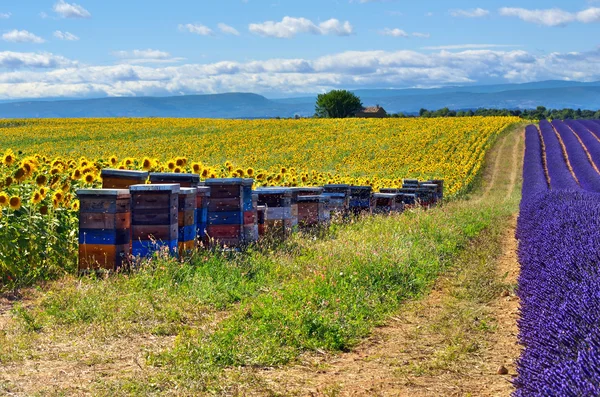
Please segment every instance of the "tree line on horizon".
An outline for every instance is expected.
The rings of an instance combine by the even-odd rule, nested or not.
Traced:
[[[543,106],[539,106],[535,109],[507,109],[485,108],[461,110],[452,110],[447,107],[437,110],[420,109],[419,114],[413,114],[400,112],[396,113],[388,114],[387,117],[398,118],[414,118],[416,117],[425,118],[463,117],[486,116],[513,116],[528,120],[533,120],[558,119],[562,120],[581,119],[600,119],[600,111],[564,108],[566,109],[548,109]],[[351,92],[346,90],[333,90],[324,94],[318,95],[315,107],[315,117],[326,118],[342,118],[353,117],[357,112],[363,108],[363,104],[358,96]]]

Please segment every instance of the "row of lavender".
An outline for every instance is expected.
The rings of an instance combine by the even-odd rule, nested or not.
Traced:
[[[515,380],[516,396],[600,396],[600,122],[592,121],[541,121],[539,131],[536,126],[527,126],[524,169],[523,194],[517,232],[521,270],[518,293],[521,300],[521,311],[519,340],[524,349],[518,364],[518,375]]]

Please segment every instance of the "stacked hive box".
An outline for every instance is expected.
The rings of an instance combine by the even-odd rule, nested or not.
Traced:
[[[115,169],[101,169],[102,187],[104,189],[128,189],[130,186],[138,184],[144,184],[148,178],[148,172],[140,171],[123,170]]]
[[[197,212],[196,210],[197,202],[196,198],[197,194],[197,188],[180,188],[178,203],[178,247],[180,253],[185,253],[191,251],[196,247],[197,231]]]
[[[131,194],[132,222],[132,255],[145,257],[150,256],[156,251],[167,247],[173,254],[178,250],[179,198],[180,186],[176,184],[159,184],[155,185],[134,185],[130,187]]]
[[[198,174],[179,173],[151,173],[149,177],[151,184],[172,184],[177,183],[183,188],[196,188],[196,222],[197,228],[196,235],[199,242],[206,242],[206,233],[208,217],[208,207],[210,196],[210,188],[205,186],[201,186],[200,177]]]
[[[209,238],[214,239],[214,242],[220,245],[233,246],[238,247],[246,243],[246,234],[244,230],[245,212],[252,212],[252,188],[253,180],[241,178],[226,178],[224,179],[209,179],[204,182],[206,186],[210,188],[210,201],[208,209],[208,219],[207,234]],[[250,214],[247,218],[251,218]]]
[[[372,207],[373,213],[378,214],[388,214],[397,210],[397,194],[393,193],[375,193],[372,197]]]
[[[258,195],[252,191],[252,203],[249,211],[245,207],[244,216],[244,229],[245,237],[246,241],[250,243],[258,241],[259,237],[258,222]]]
[[[130,227],[131,223],[130,202],[130,191],[125,189],[84,189],[76,191],[80,204],[79,227],[79,271],[99,269],[115,270],[126,264],[130,249]]]
[[[258,234],[259,238],[265,236],[266,232],[266,216],[267,208],[268,207],[264,206],[257,205],[257,224]]]
[[[351,193],[350,185],[340,184],[335,185],[325,185],[323,188],[323,195],[329,199],[328,208],[332,214],[336,214],[346,216],[349,210],[350,198],[350,191]]]
[[[427,183],[421,183],[418,192],[420,192],[421,203],[428,206],[434,204],[437,200],[437,192],[438,188],[437,184]]]
[[[297,226],[297,216],[295,221],[293,221],[292,208],[292,190],[289,188],[260,188],[255,191],[258,195],[258,206],[267,206],[267,216],[266,223],[269,234],[277,238],[286,239],[292,233],[294,226],[294,222]]]
[[[396,210],[400,212],[404,210],[404,207],[408,205],[408,206],[416,204],[416,194],[412,193],[407,193],[409,192],[416,191],[416,189],[406,188],[408,189],[388,188],[382,188],[379,193],[397,194],[396,203],[397,203]]]
[[[314,195],[310,196],[298,196],[298,222],[300,227],[313,227],[322,224],[327,224],[330,219],[330,213],[327,208],[327,200],[324,196],[318,195]]]
[[[322,195],[324,190],[323,187],[295,187],[291,189],[298,197],[305,196],[315,196]]]
[[[371,198],[372,189],[371,186],[350,186],[350,201],[349,203],[350,211],[355,214],[367,213],[370,212]]]

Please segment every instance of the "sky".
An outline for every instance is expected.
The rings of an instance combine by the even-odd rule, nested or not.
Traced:
[[[0,0],[0,100],[121,96],[156,96],[234,92],[254,92],[270,97],[290,97],[323,92],[334,89],[435,87],[453,85],[516,83],[547,80],[599,81],[600,74],[600,0],[481,0],[477,1],[411,0],[224,0],[217,1],[189,0],[152,1],[148,0]]]

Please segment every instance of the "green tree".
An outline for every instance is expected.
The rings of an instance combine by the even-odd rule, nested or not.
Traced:
[[[324,94],[318,95],[315,110],[317,116],[325,118],[345,118],[351,116],[356,112],[362,109],[363,106],[359,97],[353,93],[346,90],[334,90]]]

